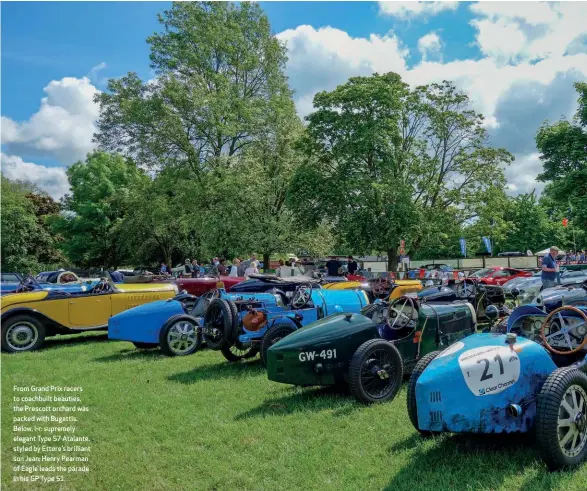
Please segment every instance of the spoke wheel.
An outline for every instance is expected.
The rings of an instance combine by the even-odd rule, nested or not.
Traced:
[[[577,369],[569,368],[562,368],[556,370],[548,377],[539,394],[537,402],[536,433],[538,445],[543,458],[552,471],[579,464],[587,458],[587,376]]]
[[[184,356],[192,354],[200,347],[202,340],[196,320],[186,315],[179,315],[173,317],[166,322],[160,334],[160,346],[162,351],[169,356]]]
[[[2,328],[2,350],[9,352],[21,352],[34,350],[39,348],[43,345],[45,337],[45,329],[41,322],[31,316],[25,315],[16,316],[3,323]]]
[[[358,400],[365,403],[381,402],[393,399],[399,390],[403,374],[403,365],[401,357],[396,347],[387,341],[379,339],[364,342],[354,354],[351,360],[349,374],[349,379],[351,391]]]
[[[203,337],[208,347],[213,350],[219,350],[230,344],[226,337],[232,337],[233,327],[233,311],[228,301],[217,298],[213,299],[206,311],[204,318],[204,327],[209,331]]]

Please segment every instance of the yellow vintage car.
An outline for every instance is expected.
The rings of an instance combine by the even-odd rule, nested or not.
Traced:
[[[94,330],[106,329],[110,317],[121,312],[146,303],[173,297],[179,292],[175,283],[120,284],[114,285],[110,280],[102,279],[87,291],[71,292],[56,290],[38,290],[5,295],[1,299],[1,314],[2,331],[1,347],[4,352],[18,352],[36,350],[43,346],[46,337],[61,334],[70,334]]]
[[[388,300],[393,300],[407,294],[420,291],[423,287],[421,281],[417,280],[395,280],[383,278],[379,278],[373,280],[361,282],[362,281],[343,281],[325,284],[322,288],[335,290],[358,289],[366,290],[369,294],[373,296],[372,301],[376,298],[383,298],[387,297]]]

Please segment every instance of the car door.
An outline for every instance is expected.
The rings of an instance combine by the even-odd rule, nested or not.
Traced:
[[[98,327],[107,325],[109,317],[111,316],[111,293],[98,293],[96,294],[80,294],[73,295],[68,299],[69,321],[72,328],[87,328]]]
[[[494,280],[494,284],[501,285],[506,282],[511,278],[511,273],[507,270],[500,270],[495,272],[493,276],[492,276]]]

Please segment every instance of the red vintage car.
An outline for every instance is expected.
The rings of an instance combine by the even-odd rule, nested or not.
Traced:
[[[532,276],[532,272],[504,267],[488,267],[477,271],[471,274],[467,279],[472,279],[484,284],[494,285],[498,285],[500,286],[512,279],[518,277],[528,277]]]
[[[209,276],[211,277],[191,278],[179,278],[175,281],[180,292],[184,290],[191,295],[200,296],[213,289],[219,287],[218,283],[222,282],[226,291],[230,291],[231,287],[245,280],[245,277],[217,276]]]

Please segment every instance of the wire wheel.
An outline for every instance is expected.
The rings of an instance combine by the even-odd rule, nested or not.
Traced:
[[[229,361],[233,362],[237,362],[243,359],[248,359],[254,357],[259,351],[259,346],[251,343],[243,344],[237,341],[238,342],[234,344],[229,346],[224,346],[221,350],[224,357]]]
[[[403,375],[403,365],[401,357],[396,347],[387,341],[379,339],[364,342],[356,351],[351,361],[349,375],[349,380],[352,393],[361,401],[367,403],[387,401],[395,397],[399,389]]]

